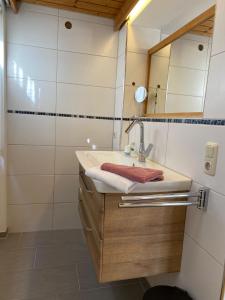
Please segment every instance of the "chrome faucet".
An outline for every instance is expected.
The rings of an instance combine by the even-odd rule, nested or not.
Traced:
[[[144,125],[142,121],[137,119],[136,119],[132,121],[132,122],[125,131],[128,135],[129,134],[133,127],[137,124],[139,124],[140,128],[140,144],[139,149],[138,160],[141,162],[145,162],[146,159],[149,155],[153,147],[153,144],[149,144],[147,148],[148,149],[145,149],[144,138]]]

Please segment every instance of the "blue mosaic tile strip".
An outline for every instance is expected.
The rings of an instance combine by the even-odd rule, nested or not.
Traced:
[[[172,119],[166,118],[141,118],[143,117],[137,118],[133,117],[129,118],[109,117],[103,116],[83,115],[58,113],[42,112],[29,111],[15,110],[8,110],[9,115],[10,114],[18,114],[35,115],[60,117],[75,118],[85,118],[89,119],[108,120],[116,120],[131,121],[135,119],[139,119],[143,121],[143,122],[162,123],[174,123],[204,125],[225,126],[225,119],[184,119],[176,118]]]

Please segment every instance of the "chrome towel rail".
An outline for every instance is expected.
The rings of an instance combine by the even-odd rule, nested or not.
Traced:
[[[189,206],[197,206],[197,208],[202,210],[206,210],[207,206],[209,193],[209,189],[204,187],[200,188],[198,192],[182,193],[159,194],[131,196],[122,196],[121,198],[122,202],[119,203],[119,207],[122,208],[149,207],[166,207]],[[162,201],[165,200],[181,199],[184,198],[196,198],[196,200],[194,201]]]

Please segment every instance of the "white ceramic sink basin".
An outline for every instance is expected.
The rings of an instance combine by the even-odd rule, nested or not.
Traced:
[[[163,166],[147,159],[145,163],[138,162],[138,159],[127,156],[122,152],[116,151],[76,151],[76,155],[80,163],[85,171],[89,168],[99,166],[103,163],[110,163],[121,164],[131,166],[134,164],[141,167],[159,169],[163,171],[164,175],[164,180],[156,182],[149,182],[144,184],[138,183],[132,191],[131,193],[161,192],[182,191],[189,191],[191,187],[191,179],[173,171]],[[100,181],[92,179],[98,192],[103,193],[119,193],[116,189]]]

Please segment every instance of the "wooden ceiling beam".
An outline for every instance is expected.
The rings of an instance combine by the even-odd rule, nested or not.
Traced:
[[[114,25],[115,30],[119,30],[124,23],[126,21],[129,14],[138,2],[140,0],[126,0],[118,13],[115,18],[115,27]]]
[[[15,14],[19,12],[18,11],[17,0],[9,0],[9,4],[11,8]]]

